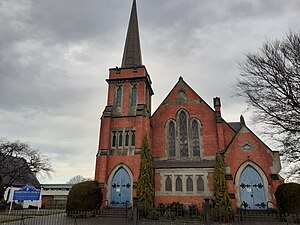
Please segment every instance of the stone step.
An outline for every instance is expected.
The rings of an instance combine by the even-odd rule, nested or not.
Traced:
[[[124,209],[108,208],[104,208],[106,209],[101,209],[100,212],[99,217],[114,218],[114,217],[117,218],[126,218],[126,213],[130,212],[129,211],[129,210]]]
[[[260,213],[262,212],[256,213],[252,213],[253,212],[249,213],[244,213],[238,216],[244,221],[275,221],[279,222],[283,220],[282,219],[279,214],[274,214]]]

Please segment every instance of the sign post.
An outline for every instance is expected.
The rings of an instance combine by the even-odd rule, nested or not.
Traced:
[[[13,201],[16,200],[24,201],[25,200],[40,200],[40,190],[39,190],[32,186],[27,185],[15,191],[14,190]],[[10,210],[11,212],[12,207],[12,203],[11,201]]]

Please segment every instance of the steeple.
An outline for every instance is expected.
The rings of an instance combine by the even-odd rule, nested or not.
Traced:
[[[136,0],[133,0],[132,8],[127,33],[123,56],[122,63],[121,67],[134,67],[141,66],[142,64],[142,60],[140,42],[139,37],[138,20],[137,15]]]

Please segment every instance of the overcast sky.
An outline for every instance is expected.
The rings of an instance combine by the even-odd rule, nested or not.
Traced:
[[[25,141],[49,157],[56,172],[51,180],[45,179],[40,182],[63,183],[78,174],[93,178],[99,131],[99,120],[106,103],[108,69],[120,65],[132,1],[128,0],[0,0],[0,136],[8,139]],[[137,0],[139,22],[143,61],[151,77],[155,94],[153,98],[153,112],[181,76],[208,104],[212,105],[212,97],[221,96],[222,106],[222,116],[229,122],[239,120],[240,113],[245,116],[247,124],[255,131],[257,127],[248,123],[251,115],[243,99],[232,98],[232,84],[239,75],[239,71],[237,61],[242,61],[246,52],[257,52],[266,39],[284,38],[290,30],[299,32],[300,18],[300,0],[294,0],[205,0]]]

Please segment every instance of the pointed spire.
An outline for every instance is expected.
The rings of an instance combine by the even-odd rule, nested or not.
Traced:
[[[132,8],[127,33],[123,56],[122,63],[121,67],[132,67],[141,66],[142,64],[142,60],[140,42],[139,37],[138,20],[137,15],[136,0],[133,0]]]

